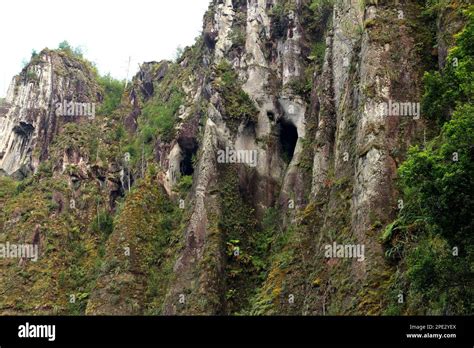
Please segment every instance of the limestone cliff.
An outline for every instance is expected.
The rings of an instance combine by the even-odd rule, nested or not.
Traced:
[[[9,192],[2,217],[2,239],[22,238],[34,224],[44,237],[44,256],[36,265],[18,264],[24,273],[32,272],[36,298],[45,292],[51,267],[40,263],[53,261],[69,280],[51,279],[57,292],[64,294],[60,302],[46,306],[18,303],[11,297],[20,288],[1,285],[0,311],[8,312],[111,314],[281,314],[308,315],[389,313],[398,297],[396,286],[401,269],[387,258],[381,236],[404,206],[397,185],[397,172],[411,144],[419,144],[437,130],[434,123],[421,115],[424,71],[444,67],[454,34],[460,31],[466,21],[461,12],[467,5],[453,1],[445,8],[426,16],[426,4],[416,1],[390,2],[282,0],[213,0],[204,18],[203,35],[175,62],[149,62],[141,64],[139,73],[121,94],[121,103],[93,120],[72,118],[70,128],[54,112],[53,106],[62,100],[101,103],[108,97],[85,62],[54,51],[43,51],[15,78],[0,112],[0,168],[13,177],[22,178],[36,172],[31,193],[44,187],[38,168],[42,162],[52,161],[50,176],[66,183],[60,194],[83,201],[83,211],[70,210],[61,227],[62,238],[72,238],[74,246],[64,246],[66,256],[51,247],[51,219],[63,210],[46,209],[40,214],[15,208],[20,198]],[[60,137],[90,131],[91,127],[100,129],[99,143],[92,149],[83,141],[71,146]],[[364,254],[359,257],[328,257],[326,247],[333,244],[363,246]],[[406,307],[400,306],[397,313],[435,313],[434,308],[417,308],[414,300]],[[25,220],[21,234],[12,234],[14,219]],[[392,102],[407,112],[387,115]],[[68,223],[80,230],[80,235],[69,236]],[[67,305],[65,298],[72,293],[81,299]],[[76,267],[69,257],[80,254],[81,266]],[[60,264],[67,257],[69,264]]]
[[[84,62],[71,59],[66,53],[47,50],[43,50],[12,80],[2,107],[0,117],[1,140],[0,149],[0,168],[8,174],[21,177],[35,171],[40,162],[48,158],[48,147],[63,123],[73,121],[75,117],[59,117],[56,105],[66,102],[93,103],[100,101],[101,95],[95,78]]]

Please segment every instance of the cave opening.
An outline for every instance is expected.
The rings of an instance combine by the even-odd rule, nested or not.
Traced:
[[[286,163],[290,163],[293,157],[296,145],[298,139],[298,135],[297,128],[291,123],[285,120],[280,120],[279,125],[279,139],[282,157]]]
[[[195,156],[197,152],[198,148],[197,144],[193,141],[192,141],[181,144],[182,152],[182,156],[180,164],[180,170],[181,176],[189,176],[193,175],[194,171],[193,159]]]

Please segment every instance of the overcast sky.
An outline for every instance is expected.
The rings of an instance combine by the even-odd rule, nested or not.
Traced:
[[[45,47],[56,48],[60,42],[66,40],[74,47],[81,47],[85,57],[96,64],[101,74],[110,73],[116,78],[122,79],[126,77],[128,60],[131,56],[130,77],[136,72],[141,62],[174,58],[177,47],[191,45],[202,29],[202,18],[211,0],[82,0],[78,1],[66,0],[8,0],[1,3],[0,28],[1,45],[0,64],[0,97],[4,97],[12,77],[20,72],[25,61],[29,61],[33,49],[39,52]]]

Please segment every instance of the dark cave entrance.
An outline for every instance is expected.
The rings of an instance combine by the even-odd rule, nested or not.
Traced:
[[[279,139],[282,157],[286,163],[290,163],[293,157],[296,145],[298,139],[298,135],[297,128],[291,123],[285,120],[280,120],[278,124],[279,126]]]
[[[187,141],[180,144],[182,151],[182,158],[180,164],[180,170],[181,176],[190,176],[194,174],[193,157],[197,154],[198,147],[194,140],[190,141]]]

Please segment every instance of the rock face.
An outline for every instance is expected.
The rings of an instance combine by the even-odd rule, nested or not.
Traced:
[[[22,178],[27,174],[35,171],[40,162],[48,158],[48,147],[54,137],[58,132],[62,124],[69,122],[80,116],[75,114],[71,117],[57,115],[57,104],[72,101],[80,103],[96,103],[100,97],[97,83],[91,72],[79,61],[72,59],[63,52],[45,50],[33,58],[31,63],[26,66],[21,73],[12,80],[3,106],[0,112],[0,168],[9,174]]]
[[[336,190],[330,190],[331,181],[347,180],[348,225],[344,231],[339,231],[341,240],[351,236],[359,244],[365,245],[371,256],[363,264],[355,262],[349,271],[355,279],[370,283],[372,265],[383,262],[381,246],[370,234],[375,221],[387,222],[396,210],[394,184],[396,164],[390,153],[393,146],[407,147],[416,129],[423,126],[423,121],[390,119],[381,114],[376,106],[379,102],[400,97],[387,70],[391,48],[375,39],[378,27],[363,29],[364,21],[390,20],[395,25],[398,20],[397,8],[369,6],[365,9],[347,2],[336,4],[332,10],[332,25],[328,27],[326,35],[306,30],[301,18],[305,16],[305,3],[300,1],[275,3],[254,0],[246,2],[226,1],[213,3],[205,25],[205,42],[212,40],[212,45],[208,45],[203,60],[215,67],[227,62],[238,74],[242,89],[256,105],[257,114],[254,122],[240,121],[235,130],[231,128],[226,115],[225,96],[214,84],[220,77],[213,72],[188,92],[189,98],[200,93],[209,101],[191,198],[190,220],[185,230],[185,243],[173,269],[176,275],[165,300],[163,313],[223,313],[227,307],[220,297],[226,286],[224,269],[229,261],[212,237],[215,216],[227,215],[222,203],[214,194],[223,178],[216,154],[220,149],[229,148],[239,151],[255,151],[258,159],[255,169],[248,165],[239,165],[239,192],[252,191],[251,203],[260,219],[270,207],[276,207],[288,217],[281,217],[285,227],[297,224],[295,213],[315,200],[323,200],[327,207],[326,223],[320,227],[319,240],[342,216],[330,213],[340,203]],[[411,53],[415,42],[409,30],[402,25],[397,35],[407,43],[401,54],[401,61],[393,62],[393,66],[415,66],[419,58]],[[170,189],[179,177],[178,167],[183,152],[178,142],[170,147],[166,185]],[[318,40],[326,46],[322,65],[319,70],[310,69],[313,63],[306,58],[312,40]],[[408,67],[400,78],[407,82],[406,92],[414,101],[419,100],[417,85],[421,75]],[[302,95],[297,85],[314,81],[312,96]],[[390,143],[403,126],[409,130],[402,144]],[[313,155],[311,175],[302,168],[303,157]],[[206,304],[187,307],[179,303],[180,294],[195,304],[199,298]],[[213,254],[212,267],[202,265],[207,253]],[[327,14],[317,19],[324,25],[329,18]],[[314,148],[304,148],[305,141],[315,144]],[[320,313],[325,310],[313,308],[311,313]],[[220,242],[228,238],[220,231]],[[410,15],[409,8],[399,7]],[[314,240],[316,249],[323,249]],[[308,70],[314,74],[308,77]],[[381,265],[377,271],[383,272]]]
[[[63,288],[82,294],[78,312],[89,314],[280,314],[307,315],[384,313],[393,267],[385,260],[379,234],[394,218],[401,205],[396,187],[396,174],[409,146],[418,141],[428,127],[419,110],[423,68],[437,58],[418,48],[427,46],[418,2],[384,2],[284,0],[213,0],[204,18],[203,33],[194,46],[187,48],[177,62],[145,62],[125,92],[118,108],[94,123],[105,145],[84,152],[85,142],[72,146],[62,139],[53,148],[62,155],[61,165],[53,168],[53,177],[66,176],[73,197],[86,196],[81,231],[93,241],[84,246],[101,248],[96,259],[85,259],[94,281],[81,281]],[[60,53],[46,50],[33,60],[12,83],[5,103],[0,109],[0,170],[19,178],[38,170],[39,164],[48,159],[53,138],[62,134],[63,124],[72,122],[75,130],[90,131],[84,119],[59,117],[53,106],[64,101],[101,102],[104,97],[93,76],[80,62]],[[366,253],[358,258],[327,258],[326,247],[334,244],[361,246]],[[448,25],[449,11],[440,13],[436,21],[439,31],[448,26],[453,33],[460,29],[462,20]],[[98,209],[104,196],[108,200],[107,212],[113,215],[114,228],[109,229]],[[442,66],[452,40],[440,39],[438,62]],[[405,114],[389,114],[385,105],[406,105]],[[19,211],[4,219],[9,227],[23,214]],[[55,202],[65,200],[57,191]],[[82,274],[74,268],[66,274]],[[95,235],[106,228],[108,235]],[[50,314],[49,307],[37,311]]]
[[[221,216],[226,213],[213,193],[222,179],[216,154],[226,148],[256,154],[257,162],[255,168],[246,163],[238,168],[242,191],[254,191],[252,204],[260,217],[266,209],[275,204],[286,206],[290,196],[300,204],[304,201],[301,170],[297,166],[302,149],[302,142],[305,136],[305,113],[307,105],[289,86],[291,82],[302,77],[301,46],[301,28],[297,14],[293,12],[291,25],[287,29],[288,33],[278,40],[269,52],[267,46],[271,38],[269,11],[266,1],[234,2],[215,3],[216,13],[205,26],[210,32],[218,33],[215,40],[215,49],[207,53],[206,59],[218,66],[225,61],[238,73],[242,91],[246,93],[256,106],[255,122],[241,121],[233,131],[226,119],[225,97],[215,85],[216,76],[209,76],[198,89],[211,92],[203,138],[201,145],[200,158],[195,176],[195,189],[193,193],[190,223],[186,229],[185,246],[174,267],[175,273],[180,275],[172,286],[165,302],[165,314],[186,313],[187,309],[192,313],[222,313],[226,308],[219,298],[215,298],[203,308],[179,306],[179,294],[188,294],[189,299],[212,297],[223,291],[223,269],[226,261],[219,247],[209,242],[216,214]],[[283,159],[282,145],[277,142],[283,132],[282,124],[294,130],[289,158]],[[202,263],[206,253],[217,254],[212,271],[204,271]],[[234,41],[239,32],[246,38],[240,48]],[[270,81],[272,75],[284,82],[275,88]],[[275,189],[278,184],[282,186],[282,192]],[[201,274],[198,280],[194,277],[197,273]],[[258,139],[268,139],[266,143]],[[219,239],[227,238],[220,234]],[[277,143],[269,147],[270,142]]]

